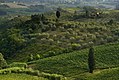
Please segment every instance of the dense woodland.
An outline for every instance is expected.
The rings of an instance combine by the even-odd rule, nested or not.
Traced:
[[[1,32],[1,40],[3,41],[0,41],[1,46],[0,47],[1,51],[5,57],[5,58],[10,57],[19,56],[16,54],[21,54],[25,52],[27,55],[32,54],[34,55],[39,54],[43,57],[48,57],[53,56],[66,52],[70,52],[76,50],[78,50],[90,47],[92,45],[99,45],[108,43],[118,41],[118,26],[119,24],[117,20],[118,20],[118,12],[115,12],[115,15],[111,15],[114,13],[107,13],[102,10],[95,9],[91,7],[90,8],[84,7],[82,10],[82,12],[78,11],[70,12],[64,9],[58,9],[61,10],[61,14],[60,18],[57,19],[57,18],[54,12],[49,14],[45,13],[46,14],[36,14],[29,16],[19,16],[12,19],[6,24],[5,25],[9,27],[9,29],[5,29],[5,31]],[[30,49],[32,49],[31,53],[30,50]],[[25,59],[20,58],[23,60]]]

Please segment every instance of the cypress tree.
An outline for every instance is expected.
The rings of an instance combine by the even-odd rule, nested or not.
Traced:
[[[60,18],[60,11],[56,11],[56,17],[59,18]]]
[[[95,63],[94,54],[94,48],[92,46],[89,50],[88,59],[89,72],[89,73],[93,73],[93,71],[95,67]]]

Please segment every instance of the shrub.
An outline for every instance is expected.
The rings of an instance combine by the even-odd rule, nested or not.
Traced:
[[[113,42],[113,37],[112,36],[108,36],[107,38],[107,42]]]
[[[11,70],[3,70],[5,71],[0,71],[0,74],[6,74],[11,73]]]
[[[24,70],[24,74],[25,73],[30,75],[39,76],[39,71],[37,70],[28,69]]]
[[[26,63],[14,62],[8,66],[13,67],[22,67],[26,68],[27,66],[27,64]]]
[[[50,51],[48,52],[49,56],[49,57],[57,55],[56,54],[56,52],[54,51]]]
[[[71,45],[73,50],[78,50],[82,47],[80,46],[82,45],[78,44],[75,43]]]
[[[13,68],[9,68],[0,70],[0,74],[4,74],[13,73],[21,73],[22,72],[23,73],[24,68],[14,67]]]
[[[73,51],[72,48],[67,48],[63,50],[62,53],[68,53]]]
[[[41,58],[41,57],[38,53],[35,58],[37,60]]]
[[[0,74],[4,74],[13,73],[25,73],[30,75],[39,76],[40,75],[38,70],[27,69],[18,67],[11,67],[13,68],[9,68],[0,70]]]
[[[28,59],[28,63],[30,61],[33,61],[33,55],[31,53]]]
[[[45,38],[49,38],[49,34],[47,33],[43,33],[38,35],[40,36],[38,38],[40,39]]]
[[[107,23],[110,25],[112,25],[114,22],[114,20],[112,19]]]
[[[55,74],[43,73],[44,72],[40,73],[43,74],[41,76],[45,78],[48,78],[50,80],[63,80],[65,78],[61,75]]]
[[[88,43],[83,43],[81,46],[82,49],[88,48],[89,47]]]

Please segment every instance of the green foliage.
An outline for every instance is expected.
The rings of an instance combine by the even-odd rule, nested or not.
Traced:
[[[0,69],[7,67],[7,63],[5,59],[3,57],[2,53],[0,53]]]
[[[28,62],[35,60],[38,60],[42,58],[43,57],[39,54],[34,55],[30,54],[28,58]]]
[[[83,8],[85,12],[85,16],[88,18],[101,18],[102,17],[102,13],[104,13],[99,9],[97,9],[93,7],[88,6]]]
[[[0,79],[3,80],[22,80],[20,79],[25,80],[48,80],[48,79],[41,77],[33,76],[25,74],[19,74],[15,73],[15,75],[13,72],[12,74],[2,75],[0,75]]]
[[[92,73],[93,73],[94,68],[95,70],[95,66],[94,53],[94,48],[91,48],[89,49],[88,60],[89,72]]]
[[[99,9],[92,8],[88,7],[90,8],[85,9],[85,11],[77,9],[76,8],[77,12],[75,15],[73,8],[66,10],[61,9],[62,13],[58,22],[56,22],[55,15],[55,13],[37,14],[29,16],[20,16],[13,18],[14,19],[9,18],[10,20],[5,22],[7,23],[5,27],[10,28],[3,31],[1,28],[0,37],[0,50],[5,56],[5,58],[9,58],[7,60],[12,62],[15,61],[21,61],[25,62],[25,61],[29,63],[28,67],[32,67],[33,69],[37,69],[44,72],[59,74],[67,76],[72,78],[76,78],[77,80],[84,79],[85,79],[86,74],[91,76],[95,75],[95,73],[102,69],[107,69],[111,67],[115,67],[118,66],[119,62],[117,60],[119,59],[118,55],[119,47],[119,43],[103,45],[101,44],[104,44],[112,42],[115,42],[119,40],[119,34],[118,11],[114,10],[108,10],[102,11]],[[88,56],[88,49],[84,48],[88,48],[93,45],[101,45],[103,46],[98,46],[94,47],[95,51],[95,58],[96,66],[95,64],[96,69],[94,70],[94,74],[92,74],[92,75],[88,73],[88,62],[87,64]],[[31,69],[23,69],[19,69],[7,70],[3,71],[2,75],[3,74],[12,73],[24,73],[32,75],[41,76],[42,74],[38,72],[40,71],[35,71]],[[48,77],[48,79],[55,79],[55,78],[59,79],[60,78],[55,75],[46,73],[46,77]],[[13,66],[17,66],[22,67],[26,65],[27,64],[15,63],[14,63],[10,65]],[[78,50],[80,49],[83,49],[85,50],[75,51],[73,50]],[[4,26],[2,22],[1,21],[2,27]],[[4,19],[6,18],[3,18],[0,20]],[[113,20],[115,21],[111,21],[111,19]],[[84,76],[82,79],[82,75]],[[67,11],[70,10],[72,11]]]
[[[11,67],[13,68],[8,68],[0,70],[0,74],[4,74],[15,73],[23,73],[35,76],[40,76],[39,73],[39,71],[37,70],[27,69],[23,67]]]
[[[12,68],[8,68],[0,70],[0,74],[5,74],[12,73],[16,73],[21,72],[22,73],[24,69],[25,68],[13,67]]]
[[[62,75],[55,74],[43,73],[45,72],[40,73],[38,70],[34,70],[29,68],[30,69],[26,69],[22,67],[11,67],[13,68],[9,68],[0,70],[0,75],[7,74],[7,75],[12,73],[19,74],[17,73],[21,74],[20,73],[28,74],[33,76],[37,76],[41,77],[46,78],[49,80],[67,80],[65,79],[64,78]]]
[[[114,22],[114,20],[112,19],[107,23],[110,25],[112,25]]]
[[[107,80],[111,79],[114,80],[112,79],[117,80],[119,79],[118,75],[119,73],[119,68],[114,68],[110,69],[104,70],[97,75],[94,76],[93,79],[100,80],[98,79]]]
[[[118,68],[113,68],[101,70],[94,71],[94,74],[86,73],[79,75],[81,77],[76,79],[76,80],[80,80],[78,79],[85,80],[83,79],[88,80],[118,80],[119,78],[118,76],[119,72],[119,68],[117,67]]]
[[[30,54],[28,60],[29,61],[33,61],[34,58],[32,54]]]
[[[0,36],[1,41],[0,39],[0,46],[1,44],[0,49],[1,51],[5,57],[6,58],[7,58],[13,55],[16,51],[17,50],[18,50],[22,49],[25,45],[25,39],[24,39],[22,35],[21,37],[20,30],[20,29],[10,28],[12,29],[7,29],[6,31],[1,34],[4,34]]]
[[[75,50],[80,50],[81,46],[80,44],[72,44],[72,49]]]
[[[31,53],[34,57],[33,61],[38,53],[42,58],[54,56],[61,54],[72,52],[74,50],[76,50],[88,48],[93,45],[100,45],[112,42],[115,42],[119,40],[118,36],[119,30],[118,32],[119,25],[117,17],[118,11],[114,10],[109,10],[97,9],[90,7],[85,8],[90,12],[91,17],[88,18],[83,15],[85,15],[85,11],[79,8],[68,8],[60,9],[62,16],[60,16],[59,22],[56,22],[56,17],[55,13],[51,12],[46,13],[42,14],[36,14],[29,16],[23,16],[21,15],[13,18],[7,21],[6,22],[8,26],[5,27],[8,27],[9,25],[9,29],[5,29],[7,30],[1,32],[0,39],[0,50],[6,58],[10,58],[11,60],[20,61],[28,61],[29,56]],[[109,20],[110,20],[113,19],[114,21],[114,23],[112,25],[108,24]],[[49,51],[54,52],[54,55],[51,55]],[[98,16],[97,18],[97,13],[102,13]],[[74,13],[75,9],[77,13],[75,15]],[[95,17],[92,17],[93,14],[95,14]],[[102,15],[103,15],[103,17],[99,16]],[[77,17],[76,19],[74,18]],[[24,58],[23,56],[24,54]]]
[[[41,21],[44,23],[45,23],[47,19],[46,18],[43,13],[42,15],[41,13],[41,15],[39,14],[37,15],[31,15],[31,20],[38,23]]]
[[[37,60],[41,59],[41,56],[38,54],[37,53],[35,59]]]
[[[50,80],[66,80],[66,78],[65,78],[61,75],[53,74],[45,73],[41,73],[42,77],[46,78]]]
[[[85,16],[88,17],[89,17],[90,13],[89,14],[90,9],[89,11],[88,7],[84,7],[85,12]]]
[[[60,11],[56,11],[56,17],[59,18],[60,16]]]
[[[27,66],[27,64],[26,63],[14,62],[10,64],[9,67],[22,67],[26,68]]]
[[[59,74],[70,77],[75,77],[76,75],[79,79],[81,77],[78,75],[85,73],[83,72],[88,72],[88,61],[87,63],[88,57],[88,51],[90,50],[86,49],[83,49],[85,50],[76,51],[66,54],[64,54],[48,58],[42,59],[38,61],[29,62],[29,64],[34,65],[36,65],[33,68],[37,69],[44,72],[53,73]],[[110,44],[99,46],[94,47],[95,53],[95,65],[96,63],[95,67],[96,71],[98,68],[99,70],[102,69],[110,69],[108,68],[119,66],[118,63],[119,65],[118,57],[119,59],[119,53],[118,55],[119,47],[119,43],[114,43],[116,44]],[[95,74],[95,71],[94,72]]]

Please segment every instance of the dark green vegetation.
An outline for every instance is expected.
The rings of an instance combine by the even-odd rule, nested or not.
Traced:
[[[99,70],[100,71],[97,70],[94,74],[84,73],[80,75],[80,78],[75,79],[78,80],[118,80],[119,78],[118,76],[119,72],[119,68],[113,68],[111,69]]]
[[[84,50],[72,52],[70,53],[64,54],[57,56],[43,59],[36,61],[31,62],[29,63],[31,67],[32,66],[35,69],[39,69],[41,71],[52,73],[63,74],[65,76],[69,77],[76,78],[80,79],[80,77],[85,75],[85,76],[84,78],[87,77],[87,79],[89,74],[91,77],[91,74],[88,73],[89,69],[88,71],[88,51],[89,51],[88,49],[84,49]],[[95,65],[96,63],[94,73],[92,75],[98,74],[96,73],[101,72],[104,70],[105,70],[105,69],[110,71],[111,69],[113,72],[113,68],[117,67],[119,66],[119,62],[118,60],[119,56],[118,52],[119,54],[119,43],[114,43],[116,44],[110,44],[99,46],[94,47],[95,55]],[[115,76],[112,76],[112,78],[116,76],[118,78],[119,78],[119,77],[115,75]],[[88,75],[86,75],[85,74],[86,74]]]
[[[92,73],[93,73],[93,71],[95,68],[95,61],[94,57],[95,59],[94,54],[94,49],[92,48],[89,49],[88,60],[89,72]]]
[[[68,80],[81,80],[79,79],[86,80],[84,79],[91,80],[99,79],[103,80],[107,79],[113,79],[118,80],[118,75],[119,65],[119,60],[118,62],[119,56],[119,42],[118,44],[119,38],[119,15],[118,17],[119,11],[117,10],[112,10],[96,9],[92,7],[86,7],[82,8],[67,8],[61,9],[62,8],[57,9],[60,11],[60,16],[57,20],[56,11],[42,14],[38,14],[30,15],[26,16],[20,15],[13,17],[8,17],[8,19],[4,21],[5,17],[5,16],[0,18],[2,18],[0,21],[1,22],[0,27],[1,30],[0,35],[0,50],[7,62],[8,62],[7,69],[4,69],[0,70],[2,75],[0,76],[2,77],[4,73],[8,76],[11,75],[15,75],[14,72],[16,73],[20,73],[22,75],[21,73],[25,74],[34,75],[40,78],[41,77],[46,78],[50,80],[64,80],[66,76]],[[89,48],[94,45],[95,65],[95,69],[92,75],[89,73],[88,64],[88,58]],[[16,71],[15,67],[19,67]],[[115,74],[115,76],[109,76],[113,74]],[[21,69],[21,67],[23,68],[25,69]],[[28,68],[32,68],[31,70]],[[61,74],[59,75],[56,74]]]
[[[39,70],[34,70],[30,68],[18,67],[10,67],[12,68],[8,68],[0,70],[0,75],[1,77],[5,75],[14,74],[12,73],[16,74],[20,74],[24,76],[24,78],[28,79],[28,77],[25,77],[23,74],[31,75],[31,78],[31,79],[35,77],[32,77],[32,76],[36,76],[38,80],[40,80],[40,78],[43,78],[43,80],[48,80],[46,79],[51,80],[65,80],[66,78],[61,75],[53,74],[46,73],[42,72],[37,71]],[[8,80],[10,78],[9,76]],[[19,77],[18,78],[19,80]]]
[[[1,80],[22,80],[20,79],[25,80],[49,80],[41,77],[33,76],[25,74],[9,74],[7,75],[0,75]]]
[[[118,30],[119,26],[118,19],[118,15],[116,15],[118,12],[118,10],[106,10],[106,11],[94,9],[95,8],[89,8],[89,13],[87,18],[86,14],[87,10],[86,12],[84,9],[77,8],[73,11],[73,9],[70,9],[70,12],[67,8],[65,9],[60,9],[61,12],[61,16],[59,20],[57,22],[56,18],[55,13],[41,14],[37,15],[25,16],[19,16],[12,19],[6,24],[9,28],[2,32],[1,33],[0,49],[6,59],[9,58],[9,59],[12,58],[12,60],[13,60],[15,56],[17,61],[28,61],[30,55],[33,54],[34,60],[38,53],[41,59],[42,58],[54,56],[64,53],[67,53],[76,50],[87,48],[93,45],[99,45],[108,43],[118,41]],[[102,12],[102,14],[98,14],[98,16],[95,16],[95,15],[100,12]],[[72,12],[76,12],[75,13],[70,13]],[[78,10],[81,12],[77,12]],[[24,55],[25,57],[22,56]]]
[[[4,59],[2,54],[0,52],[0,69],[1,69],[7,66],[6,60]]]
[[[60,11],[56,11],[56,15],[58,19],[60,16]]]

